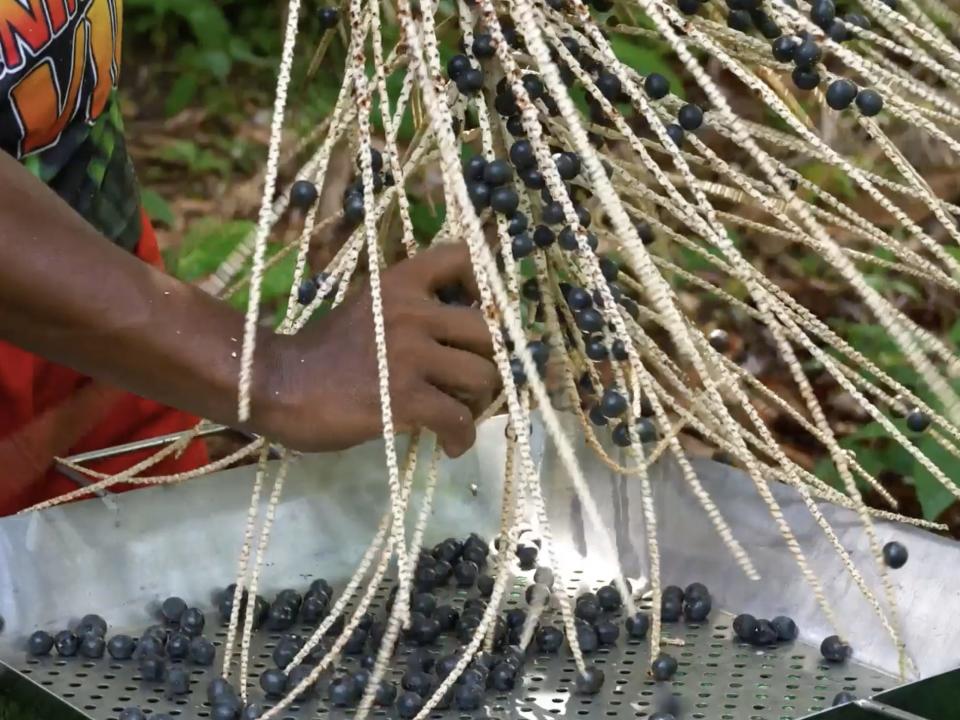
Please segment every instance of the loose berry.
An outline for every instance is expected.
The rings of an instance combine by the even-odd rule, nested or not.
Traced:
[[[597,632],[592,626],[586,623],[579,623],[576,628],[576,638],[582,652],[586,654],[590,654],[598,649],[600,644]]]
[[[609,620],[602,620],[595,625],[596,633],[600,644],[607,646],[615,644],[619,636],[620,632],[619,627]]]
[[[641,612],[638,612],[633,615],[627,617],[625,625],[628,636],[632,639],[643,639],[649,630],[650,622],[649,616]]]
[[[675,597],[663,595],[661,605],[661,617],[663,621],[669,623],[678,621],[682,615],[683,609],[683,601]]]
[[[186,602],[178,597],[169,597],[162,602],[161,609],[161,613],[165,621],[169,623],[178,623],[180,619],[187,607]],[[294,198],[298,183],[303,181],[299,181],[295,183],[291,192],[291,200]]]
[[[613,443],[619,447],[628,447],[632,444],[634,440],[631,433],[630,427],[628,422],[624,421],[617,425],[614,429],[611,436]]]
[[[600,588],[597,592],[597,598],[600,605],[603,610],[608,612],[618,610],[622,605],[622,597],[618,588],[613,585],[608,585]]]
[[[455,692],[455,704],[457,709],[461,711],[467,712],[475,710],[481,706],[483,699],[483,686],[472,683],[465,683],[458,686]]]
[[[394,684],[384,680],[381,680],[378,686],[375,697],[375,703],[381,707],[389,707],[393,705],[396,700],[398,691]]]
[[[575,690],[577,694],[584,695],[594,695],[598,693],[604,682],[604,675],[601,669],[594,666],[588,666],[584,673],[578,673],[575,682]]]
[[[476,581],[480,571],[477,563],[469,560],[462,560],[454,567],[454,576],[458,586],[464,588],[472,586]]]
[[[275,668],[268,668],[260,675],[259,682],[261,689],[265,692],[268,697],[282,697],[286,690],[287,680],[287,676],[282,670]],[[331,688],[336,681],[336,680],[331,682]]]
[[[733,629],[738,638],[743,641],[749,642],[753,635],[757,622],[753,616],[748,614],[741,614],[736,617],[733,622]]]
[[[695,597],[694,599],[686,601],[683,608],[684,616],[687,622],[696,623],[703,623],[708,617],[712,607],[712,602],[709,596],[703,597]]]
[[[30,637],[28,641],[28,653],[32,656],[37,657],[49,655],[54,646],[54,638],[48,633],[44,631],[36,631]]]
[[[525,591],[525,597],[526,601],[531,607],[535,607],[544,605],[550,600],[550,589],[545,585],[538,583],[534,583],[527,587]]]
[[[576,602],[575,613],[576,617],[589,623],[595,623],[600,617],[602,611],[595,595],[591,593],[580,597]]]
[[[78,636],[85,636],[91,634],[101,637],[105,637],[108,627],[106,621],[98,615],[91,614],[83,617],[80,622],[75,631]]]
[[[236,690],[232,687],[228,681],[221,677],[217,677],[210,681],[207,687],[207,698],[211,705],[216,704],[226,699],[237,699]]]
[[[80,655],[88,659],[99,659],[103,657],[105,650],[105,642],[102,636],[92,634],[83,635],[80,645],[79,650]]]
[[[162,682],[166,675],[166,667],[164,662],[160,657],[154,656],[146,656],[139,659],[138,668],[142,679],[147,682]]]
[[[552,626],[545,626],[538,629],[535,635],[535,640],[538,648],[541,652],[548,653],[554,653],[558,652],[563,643],[563,635],[560,630]]]
[[[771,625],[777,633],[778,640],[785,642],[792,642],[798,637],[799,631],[797,625],[791,618],[784,616],[778,616],[771,621]]]
[[[536,565],[538,553],[538,548],[533,545],[519,545],[517,548],[516,553],[521,569],[526,570],[533,569]]]
[[[338,707],[348,707],[355,703],[360,693],[355,679],[349,675],[341,675],[331,679],[328,689],[328,697],[331,704]],[[261,675],[261,685],[264,683]],[[272,694],[264,688],[269,694]]]
[[[654,679],[658,681],[666,681],[672,678],[678,669],[678,664],[675,658],[665,653],[661,653],[651,664],[651,673]]]
[[[750,641],[754,645],[760,647],[770,646],[776,643],[778,639],[778,634],[769,621],[765,619],[760,619],[756,621]]]
[[[820,647],[821,654],[828,661],[840,663],[844,662],[852,656],[852,648],[837,636],[833,635],[824,639]]]
[[[240,715],[240,720],[258,720],[263,715],[265,711],[263,707],[255,703],[250,703],[243,708]],[[159,720],[159,718],[155,719]]]
[[[698,13],[702,5],[701,0],[678,0],[678,9],[683,13],[687,15],[693,15]]]
[[[908,559],[908,552],[906,547],[902,544],[896,541],[887,542],[883,547],[883,558],[886,565],[893,569],[898,569],[904,566]]]
[[[196,637],[191,640],[189,652],[189,657],[194,664],[201,666],[208,666],[212,665],[216,654],[216,649],[212,642],[202,637]]]
[[[79,639],[72,631],[62,631],[55,636],[54,640],[57,652],[62,657],[71,657],[75,656],[79,648]]]
[[[856,701],[856,696],[848,691],[841,691],[836,695],[832,701],[831,706],[834,707],[841,705],[848,704]]]
[[[174,695],[184,695],[190,693],[190,674],[182,668],[181,667],[171,668],[167,676],[167,682],[170,692]]]

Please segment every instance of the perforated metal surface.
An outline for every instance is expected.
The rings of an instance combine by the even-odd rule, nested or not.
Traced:
[[[699,625],[680,623],[665,625],[665,635],[686,644],[662,648],[679,660],[679,670],[672,683],[656,683],[647,677],[649,640],[627,641],[622,637],[614,648],[602,648],[588,658],[603,670],[606,680],[600,694],[588,698],[572,694],[575,665],[566,648],[556,655],[541,655],[530,649],[523,680],[512,694],[487,692],[484,709],[465,714],[452,710],[434,714],[434,718],[547,718],[552,716],[626,718],[645,718],[658,711],[671,710],[678,719],[740,720],[774,720],[798,718],[829,706],[834,695],[844,689],[864,698],[893,686],[892,679],[855,663],[832,667],[822,662],[816,649],[797,643],[762,651],[731,640],[731,615],[714,611],[711,624]],[[211,668],[195,668],[186,663],[172,662],[192,669],[192,695],[176,698],[169,697],[164,685],[142,682],[135,661],[64,659],[58,658],[30,659],[11,659],[17,669],[98,720],[114,720],[125,707],[136,706],[151,714],[165,712],[177,718],[209,718],[205,695],[207,683],[220,661]],[[274,665],[270,655],[281,634],[262,631],[255,636],[249,687],[253,701],[263,702],[257,679],[261,671]],[[351,718],[353,711],[327,707],[326,698],[327,673],[319,684],[313,700],[292,706],[282,718]],[[206,634],[220,649],[226,634],[215,614],[209,615]],[[519,577],[505,606],[525,606],[522,593],[529,580]],[[402,646],[391,673],[398,685],[411,647]],[[371,611],[383,615],[389,586],[383,586]],[[434,649],[440,657],[456,648],[456,640],[447,637]],[[138,637],[151,621],[147,617],[140,628],[111,628],[110,633],[124,632]],[[576,571],[571,589],[597,585]],[[559,613],[552,608],[543,615],[542,622],[560,625]],[[339,669],[354,670],[359,667],[359,657],[346,657]],[[460,609],[468,594],[459,591],[446,600]],[[375,717],[396,716],[393,711],[376,710]],[[301,626],[294,630],[307,637],[312,628]],[[622,625],[619,612],[610,616]]]

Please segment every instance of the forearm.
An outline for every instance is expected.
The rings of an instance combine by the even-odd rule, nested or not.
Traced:
[[[6,154],[0,152],[0,184],[5,189],[0,199],[0,338],[25,349],[130,392],[219,421],[230,423],[236,421],[236,402],[244,318],[226,304],[155,269],[105,239],[53,193]],[[253,401],[262,405],[267,392],[258,389]],[[257,363],[269,365],[266,343]]]

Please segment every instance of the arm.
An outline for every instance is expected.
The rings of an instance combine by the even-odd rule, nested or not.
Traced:
[[[226,304],[151,267],[106,240],[9,155],[0,153],[0,286],[0,338],[122,389],[227,424],[236,425],[237,384],[243,332],[243,316]],[[470,285],[470,262],[462,248],[447,248],[399,265],[384,274],[384,286],[391,367],[391,393],[401,429],[425,426],[436,431],[449,454],[463,453],[473,441],[471,410],[456,397],[474,401],[493,393],[498,377],[489,359],[489,338],[478,310],[440,305],[434,294],[438,286],[455,281]],[[262,330],[255,360],[252,418],[247,428],[302,450],[340,450],[378,435],[381,428],[369,293],[363,292],[296,336],[281,337]],[[467,366],[456,376],[447,369],[451,360]]]

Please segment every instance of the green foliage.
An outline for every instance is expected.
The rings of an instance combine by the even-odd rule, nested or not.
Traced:
[[[191,227],[179,248],[165,258],[168,270],[183,281],[193,282],[212,274],[255,228],[254,223],[249,221],[222,222],[214,219],[204,219]],[[291,253],[268,270],[263,279],[262,296],[264,306],[275,313],[275,319],[278,323],[286,309],[296,261],[296,253]],[[230,298],[231,304],[239,309],[246,309],[249,297],[246,286]],[[281,249],[279,245],[269,244],[266,258],[271,258]]]
[[[855,451],[859,462],[866,470],[875,476],[882,471],[894,472],[912,481],[926,519],[934,519],[956,499],[908,449],[889,437],[887,430],[877,420],[872,420],[839,441],[841,448]],[[943,407],[926,387],[919,375],[893,341],[879,325],[836,321],[833,328],[859,351],[938,412],[943,412]],[[906,420],[888,415],[889,420],[908,438],[917,452],[925,456],[954,483],[960,485],[960,469],[953,455],[948,452],[930,435],[913,433],[906,428]],[[830,458],[823,458],[814,470],[817,476],[839,488],[844,487]],[[954,351],[960,346],[960,320],[957,320],[944,340]],[[960,391],[960,381],[954,381],[954,391]]]
[[[279,3],[244,3],[233,0],[127,0],[125,22],[129,47],[151,46],[163,55],[172,55],[177,72],[165,100],[165,110],[169,116],[177,113],[195,101],[200,93],[215,85],[229,92],[228,80],[236,70],[246,71],[272,68],[279,46]]]

